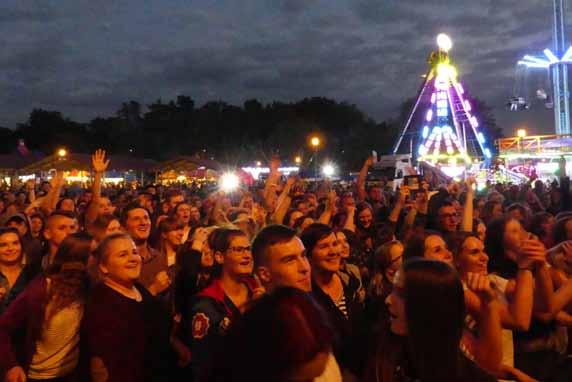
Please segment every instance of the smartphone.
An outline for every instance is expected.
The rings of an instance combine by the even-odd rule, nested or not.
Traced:
[[[410,194],[409,199],[412,200],[416,200],[418,191],[421,191],[421,176],[417,175],[408,175],[403,177],[403,184],[409,188]]]
[[[403,184],[408,187],[410,191],[416,191],[420,190],[421,186],[421,176],[419,175],[408,175],[403,177]]]

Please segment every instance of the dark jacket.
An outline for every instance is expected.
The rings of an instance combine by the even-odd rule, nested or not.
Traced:
[[[312,294],[316,300],[325,311],[334,330],[336,337],[334,343],[334,354],[338,362],[342,368],[347,368],[357,375],[361,374],[363,367],[364,359],[362,350],[365,350],[364,342],[367,330],[364,326],[364,321],[362,304],[357,300],[357,288],[360,286],[356,283],[343,284],[344,288],[344,294],[348,316],[347,318],[338,308],[330,297],[313,281],[312,284]]]
[[[13,286],[10,289],[3,299],[0,300],[0,316],[7,308],[16,298],[27,286],[37,276],[38,276],[41,270],[40,268],[34,264],[27,264],[22,268],[21,272]],[[0,278],[4,277],[0,273]],[[2,284],[0,281],[0,285]]]
[[[191,350],[193,372],[197,381],[202,379],[210,366],[213,355],[217,349],[222,339],[227,332],[231,324],[240,318],[241,314],[239,310],[226,295],[222,287],[220,279],[215,279],[212,283],[197,294],[190,307],[190,312],[185,316],[190,318],[190,322],[182,322],[182,328],[184,340]],[[251,292],[254,288],[254,284],[247,279],[246,285]]]

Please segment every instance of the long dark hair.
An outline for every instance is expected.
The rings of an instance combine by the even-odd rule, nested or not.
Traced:
[[[517,264],[506,256],[504,244],[504,236],[507,224],[512,220],[517,220],[511,217],[503,217],[501,218],[495,219],[488,224],[486,230],[487,234],[485,238],[485,251],[489,257],[488,269],[489,273],[496,273],[505,278],[515,278],[518,268]]]
[[[173,295],[173,303],[175,311],[184,315],[188,314],[188,304],[192,296],[208,285],[208,282],[212,280],[213,267],[208,268],[202,267],[202,252],[192,248],[192,241],[187,241],[178,249],[176,257],[176,272],[174,286],[175,284],[175,292]],[[211,277],[203,283],[198,282],[199,274],[207,274]]]
[[[415,231],[410,238],[405,243],[403,256],[404,260],[416,258],[423,258],[425,251],[425,243],[426,239],[430,236],[438,236],[443,238],[443,236],[439,231],[429,230]]]
[[[54,257],[54,261],[50,268],[48,276],[51,282],[48,292],[48,303],[46,307],[46,324],[58,312],[76,302],[83,303],[87,292],[88,282],[88,277],[86,267],[87,261],[91,251],[92,237],[87,234],[82,232],[69,235],[64,240],[59,247]]]
[[[568,240],[566,232],[566,225],[568,221],[572,220],[572,216],[566,216],[558,219],[555,224],[553,229],[553,233],[554,245],[560,244],[564,241]]]
[[[378,348],[375,365],[376,378],[368,378],[385,382],[393,382],[397,380],[396,373],[398,365],[403,367],[401,357],[409,358],[410,364],[419,379],[424,382],[457,381],[460,374],[460,361],[462,357],[459,347],[462,335],[465,313],[465,306],[463,288],[460,280],[454,269],[444,262],[424,259],[413,259],[405,262],[402,269],[405,282],[404,291],[405,311],[408,333],[406,340],[385,330]]]
[[[224,341],[220,356],[215,358],[220,362],[212,369],[211,381],[247,381],[255,382],[287,380],[290,372],[315,358],[318,353],[326,353],[331,351],[334,334],[323,311],[309,294],[295,288],[281,288],[262,298],[236,323],[232,326]],[[256,358],[256,367],[251,365]]]

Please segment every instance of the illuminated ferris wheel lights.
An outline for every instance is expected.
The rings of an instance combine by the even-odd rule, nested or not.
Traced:
[[[446,53],[451,50],[451,49],[453,45],[451,38],[446,34],[442,33],[437,36],[437,44],[440,50]]]

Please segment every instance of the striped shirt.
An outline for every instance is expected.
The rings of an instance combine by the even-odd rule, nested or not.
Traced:
[[[336,306],[343,314],[346,319],[348,318],[348,314],[345,296],[342,292],[341,298],[334,302]]]

